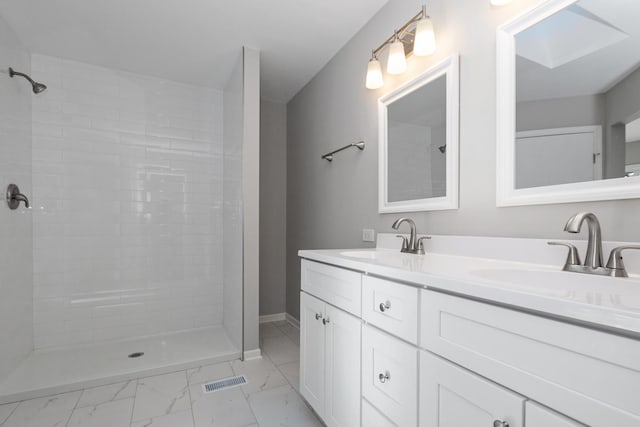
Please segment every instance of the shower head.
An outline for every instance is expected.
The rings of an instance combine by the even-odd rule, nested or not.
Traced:
[[[37,82],[32,85],[33,87],[33,92],[36,94],[38,94],[46,90],[47,88],[47,86],[41,83],[40,83]]]
[[[41,83],[35,81],[27,75],[23,73],[15,71],[11,68],[9,68],[9,73],[10,77],[19,76],[23,77],[31,83],[33,92],[34,94],[38,94],[46,90],[47,86]]]

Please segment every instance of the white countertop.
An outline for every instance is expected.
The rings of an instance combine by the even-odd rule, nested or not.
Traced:
[[[334,250],[299,250],[300,257],[416,285],[546,314],[587,323],[626,334],[640,339],[640,277],[633,275],[629,278],[617,278],[565,272],[557,265],[534,264],[507,260],[434,253],[423,255],[404,254],[395,249],[378,248],[374,249]]]

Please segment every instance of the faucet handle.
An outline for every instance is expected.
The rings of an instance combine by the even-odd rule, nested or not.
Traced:
[[[564,242],[555,242],[547,242],[548,245],[555,246],[566,246],[569,250],[565,264],[565,268],[572,265],[581,265],[581,261],[579,256],[578,249],[572,244]]]
[[[401,252],[408,252],[409,245],[406,237],[401,235],[396,235],[396,237],[401,238],[402,238],[402,243]]]
[[[622,251],[630,249],[640,250],[640,246],[632,245],[624,245],[626,246],[615,247],[611,252],[608,260],[606,266],[609,269],[613,270],[614,276],[617,277],[628,277],[625,266],[623,262]]]
[[[431,236],[424,236],[417,239],[417,253],[421,255],[425,254],[425,252],[423,240],[430,240],[431,238]]]

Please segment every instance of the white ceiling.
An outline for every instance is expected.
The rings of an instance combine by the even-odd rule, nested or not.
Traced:
[[[113,0],[101,1],[81,0],[1,0],[0,14],[17,33],[26,46],[33,52],[199,85],[222,89],[225,85],[243,45],[261,50],[261,70],[262,96],[275,101],[286,102],[302,88],[328,61],[388,0],[281,0],[277,1],[251,0]]]
[[[595,21],[592,28],[603,27],[614,27],[629,37],[610,37],[609,41],[594,48],[594,40],[589,37],[581,38],[584,44],[581,53],[576,55],[577,48],[573,47],[573,61],[549,68],[518,55],[516,63],[517,73],[517,101],[525,101],[597,94],[604,93],[635,70],[640,63],[640,27],[637,23],[640,18],[640,1],[620,0],[580,0],[575,4],[583,11],[581,18],[590,17]],[[549,21],[538,24],[541,28],[553,24],[562,27],[556,31],[550,33],[569,35],[574,34],[566,29],[571,23],[566,20],[553,23],[553,16]],[[555,37],[546,41],[547,50],[556,49],[560,45],[569,43],[569,40],[559,40]],[[539,39],[539,49],[544,49],[545,42]],[[516,35],[516,45],[518,42],[518,35]]]

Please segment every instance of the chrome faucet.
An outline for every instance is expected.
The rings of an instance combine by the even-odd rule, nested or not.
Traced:
[[[403,217],[398,219],[391,225],[394,230],[398,230],[400,225],[404,222],[408,223],[410,227],[410,235],[409,239],[403,236],[399,235],[396,237],[403,238],[402,243],[401,252],[405,253],[418,254],[425,254],[423,240],[432,238],[427,236],[417,238],[416,227],[415,223],[412,219]]]
[[[585,260],[583,266],[593,269],[603,268],[601,228],[597,217],[592,213],[582,213],[578,213],[569,218],[563,230],[570,233],[579,233],[581,229],[582,223],[586,221],[588,228],[588,242]]]
[[[602,254],[603,254],[601,230],[599,222],[596,216],[592,213],[578,213],[569,218],[563,230],[570,233],[579,233],[583,222],[586,222],[588,227],[588,238],[586,255],[584,263],[581,263],[577,248],[573,244],[561,242],[548,242],[549,245],[559,245],[569,247],[569,252],[563,270],[565,271],[617,277],[629,277],[622,261],[622,251],[628,249],[640,249],[640,246],[627,245],[615,248],[612,250],[606,265],[604,267]]]

